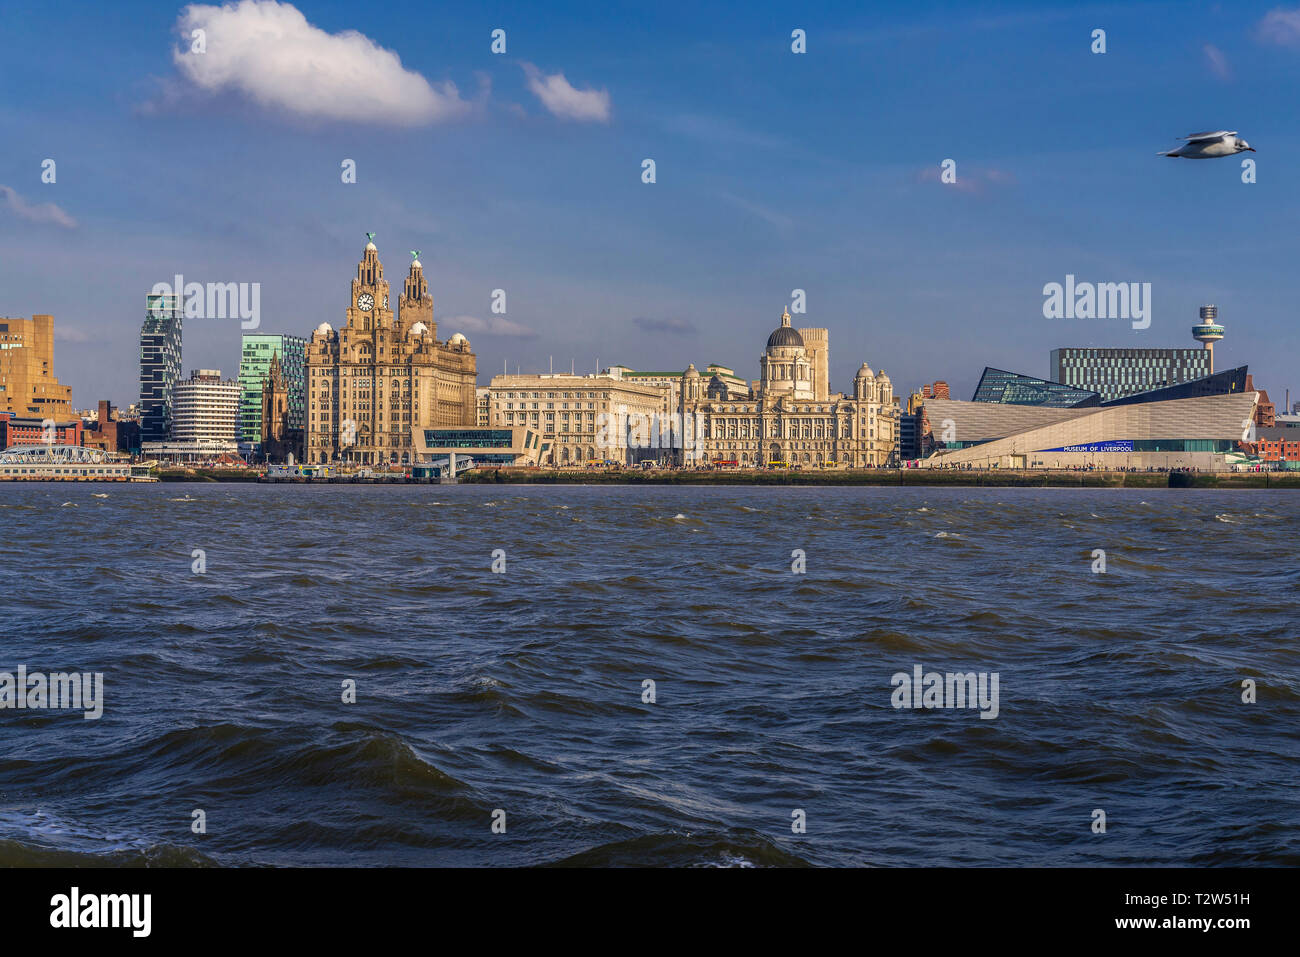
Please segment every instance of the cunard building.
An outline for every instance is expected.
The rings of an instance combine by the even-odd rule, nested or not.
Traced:
[[[682,416],[685,438],[682,460],[687,467],[703,465],[814,467],[824,466],[873,467],[889,465],[896,457],[899,417],[890,379],[882,370],[877,376],[864,361],[854,378],[852,394],[832,393],[829,388],[828,332],[824,329],[794,329],[786,310],[777,329],[771,333],[760,361],[761,378],[744,393],[717,374],[705,379],[692,364],[683,375],[681,389]]]
[[[389,286],[372,240],[366,246],[353,281],[344,325],[336,331],[325,321],[316,328],[307,347],[308,412],[305,457],[310,464],[339,460],[364,464],[413,463],[412,431],[420,428],[473,427],[476,421],[476,358],[467,339],[458,332],[443,342],[438,339],[432,300],[417,252],[411,262],[396,312],[391,307]]]

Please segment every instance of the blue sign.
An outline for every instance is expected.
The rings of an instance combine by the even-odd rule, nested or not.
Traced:
[[[1117,440],[1113,441],[1061,447],[1043,450],[1039,452],[1134,452],[1133,440]]]

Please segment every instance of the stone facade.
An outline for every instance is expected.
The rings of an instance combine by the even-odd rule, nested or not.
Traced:
[[[857,372],[850,395],[829,392],[829,335],[826,329],[794,329],[786,311],[760,359],[760,380],[745,396],[717,374],[706,378],[692,365],[683,374],[681,409],[684,437],[680,463],[688,467],[720,463],[742,467],[814,467],[836,465],[859,468],[888,466],[896,457],[900,417],[889,377],[882,371],[878,376],[864,362]]]
[[[594,462],[612,462],[622,465],[661,457],[664,451],[651,443],[651,421],[658,422],[663,410],[663,389],[631,384],[609,375],[520,374],[493,376],[488,390],[492,427],[528,427],[540,433],[549,447],[542,452],[539,465],[556,467],[579,466]]]
[[[396,314],[390,306],[389,289],[375,245],[369,241],[356,271],[343,327],[336,331],[326,322],[318,325],[307,347],[307,431],[305,455],[307,463],[339,461],[372,464],[413,462],[412,431],[438,427],[473,427],[476,423],[476,358],[467,339],[458,332],[445,341],[438,341],[432,299],[418,256],[411,263]]]
[[[290,385],[283,372],[277,352],[272,357],[269,370],[260,387],[261,403],[261,421],[259,431],[263,456],[269,461],[285,462],[291,454],[296,461],[301,461],[303,450],[303,430],[294,427],[290,399]]]
[[[30,319],[16,318],[0,318],[0,411],[9,412],[16,417],[34,416],[43,419],[49,418],[61,422],[72,418],[71,387],[60,384],[53,371],[53,316],[37,314]]]
[[[683,372],[647,371],[634,370],[627,366],[615,365],[606,370],[605,374],[628,383],[656,388],[661,392],[663,402],[660,414],[664,422],[680,415]],[[728,387],[729,395],[739,398],[748,396],[752,385],[736,375],[731,368],[712,362],[706,368],[704,374],[707,379],[716,376]]]

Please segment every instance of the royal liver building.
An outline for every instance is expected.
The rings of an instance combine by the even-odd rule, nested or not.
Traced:
[[[396,313],[390,307],[389,286],[372,240],[366,246],[354,278],[344,326],[337,332],[325,321],[316,328],[307,347],[308,412],[305,457],[310,464],[340,460],[365,464],[410,463],[413,458],[412,430],[435,427],[474,427],[476,420],[476,358],[467,339],[458,332],[445,341],[438,341],[431,296],[417,253],[411,262]]]
[[[874,374],[865,361],[855,375],[852,395],[830,392],[828,377],[828,334],[826,329],[794,329],[787,310],[770,336],[760,363],[761,377],[752,389],[740,390],[717,375],[707,380],[691,365],[684,373],[681,389],[682,421],[687,425],[682,460],[687,467],[715,462],[747,467],[775,465],[810,467],[835,465],[865,467],[889,465],[896,456],[899,416],[888,375]]]

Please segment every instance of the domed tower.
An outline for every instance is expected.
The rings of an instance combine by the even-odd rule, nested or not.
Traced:
[[[868,363],[864,362],[856,374],[854,380],[854,398],[860,400],[871,400],[875,385],[875,376]]]
[[[877,401],[884,405],[892,405],[893,401],[892,383],[890,379],[883,369],[876,378]]]
[[[417,322],[423,323],[436,340],[437,329],[433,316],[433,304],[427,281],[423,275],[419,250],[411,250],[413,258],[404,283],[402,296],[399,300],[398,328],[403,337]]]
[[[702,377],[692,362],[683,374],[682,387],[682,399],[684,403],[698,402],[701,397],[701,388]]]
[[[682,439],[680,457],[681,465],[691,467],[704,457],[703,445],[700,441],[703,435],[703,415],[698,410],[698,405],[702,398],[703,391],[703,376],[691,362],[683,373],[679,397],[679,410],[682,420]]]
[[[720,375],[715,373],[709,380],[705,392],[706,397],[710,400],[721,401],[725,401],[729,396],[729,390],[726,384],[722,379]]]
[[[760,359],[761,377],[760,391],[764,394],[787,394],[796,399],[810,399],[814,398],[812,366],[804,341],[799,332],[791,326],[789,312],[785,309],[781,318],[781,325],[769,335],[764,356]]]
[[[432,349],[434,342],[433,338],[427,325],[422,321],[417,321],[407,329],[406,336],[409,341],[409,349],[415,353],[423,353],[427,350]],[[402,322],[400,314],[398,320]]]
[[[1219,341],[1224,337],[1225,329],[1217,320],[1217,305],[1203,305],[1199,311],[1200,322],[1192,327],[1192,333],[1194,338],[1202,343],[1205,350],[1209,352],[1209,371],[1212,375],[1214,371],[1213,347],[1215,343]]]

